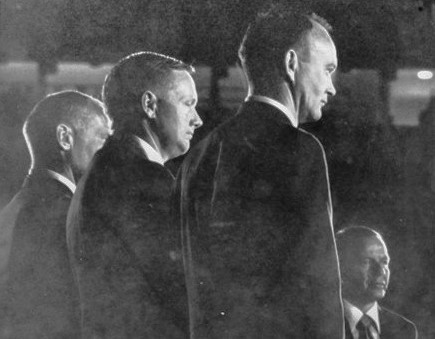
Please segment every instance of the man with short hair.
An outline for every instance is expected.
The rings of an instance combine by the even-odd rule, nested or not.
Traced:
[[[76,338],[80,336],[78,316],[78,296],[69,263],[66,241],[66,216],[76,184],[88,165],[96,151],[101,148],[110,131],[111,123],[101,102],[85,94],[74,91],[64,91],[49,95],[37,104],[25,121],[23,131],[31,158],[31,166],[22,188],[0,214],[1,247],[0,251],[3,299],[6,313],[3,318],[1,338]]]
[[[345,315],[346,339],[414,339],[418,337],[415,324],[404,317],[378,304],[385,296],[390,281],[390,271],[389,267],[390,259],[386,245],[381,235],[373,229],[362,226],[351,226],[343,229],[336,233],[336,238],[342,276],[342,291]]]
[[[299,127],[301,122],[320,119],[322,107],[335,92],[331,77],[337,66],[336,49],[324,21],[318,17],[275,8],[259,17],[248,29],[240,50],[240,58],[249,83],[248,95],[237,115],[220,126],[191,151],[182,165],[177,182],[184,262],[189,303],[191,338],[343,338],[343,319],[338,262],[332,225],[332,209],[325,153],[319,140]]]
[[[74,197],[68,217],[68,243],[80,291],[83,333],[83,338],[187,338],[187,308],[185,300],[185,289],[181,263],[177,256],[177,233],[170,228],[170,200],[174,177],[164,165],[167,161],[185,153],[189,148],[195,129],[201,126],[202,122],[196,111],[197,93],[192,77],[193,67],[171,57],[151,52],[139,52],[121,59],[113,68],[105,80],[103,88],[103,99],[114,122],[114,134],[97,155]]]

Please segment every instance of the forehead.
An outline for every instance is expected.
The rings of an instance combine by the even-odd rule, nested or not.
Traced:
[[[112,122],[111,121],[107,116],[103,115],[98,115],[94,113],[93,115],[87,117],[87,118],[81,123],[85,125],[81,128],[79,128],[79,132],[81,129],[85,134],[89,135],[102,133],[110,130]]]
[[[388,256],[388,251],[386,246],[383,240],[375,236],[371,236],[369,237],[365,237],[357,239],[347,244],[346,249],[346,253],[351,256],[360,258],[365,257],[381,257]]]
[[[327,31],[319,25],[320,27],[313,26],[315,27],[305,36],[306,42],[306,46],[309,57],[312,60],[319,61],[325,64],[331,64],[336,66],[338,62],[337,57],[337,53],[335,45],[332,39]]]
[[[385,244],[384,241],[376,237],[371,237],[364,239],[364,240],[362,249],[365,254],[382,255],[388,255],[387,249]]]
[[[168,92],[174,95],[179,96],[192,96],[196,97],[197,96],[195,83],[191,75],[187,71],[181,70],[172,70],[168,78],[168,84],[167,88]]]

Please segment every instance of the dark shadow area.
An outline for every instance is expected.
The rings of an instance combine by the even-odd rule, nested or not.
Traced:
[[[329,166],[330,181],[334,207],[334,225],[336,230],[351,225],[365,225],[376,229],[382,233],[387,243],[392,260],[391,267],[391,282],[384,305],[403,314],[416,322],[422,338],[431,338],[435,332],[435,326],[431,320],[434,314],[434,293],[435,271],[432,263],[435,245],[435,213],[433,207],[435,203],[435,192],[430,188],[433,177],[433,137],[435,133],[434,124],[430,125],[428,115],[434,119],[435,111],[423,113],[420,126],[416,127],[398,127],[393,125],[391,119],[381,106],[352,98],[345,90],[327,108],[321,121],[302,126],[320,139],[324,146]],[[204,125],[195,136],[193,144],[197,143],[215,127],[235,114],[236,110],[223,107],[203,108],[199,109]],[[174,174],[184,157],[174,159],[170,165]]]
[[[0,207],[3,207],[19,189],[28,170],[30,161],[24,139],[21,132],[24,120],[34,103],[30,101],[28,94],[28,88],[24,87],[12,87],[0,94]]]

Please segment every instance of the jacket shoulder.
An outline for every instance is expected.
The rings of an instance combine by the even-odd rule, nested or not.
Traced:
[[[384,332],[386,338],[398,338],[396,339],[405,338],[418,338],[418,332],[416,324],[402,315],[390,309],[380,306],[380,312],[381,332]],[[387,332],[390,336],[386,336]]]
[[[299,137],[300,139],[304,141],[304,144],[309,145],[307,146],[320,150],[323,154],[324,152],[324,148],[320,140],[315,136],[311,133],[301,128],[298,129]]]

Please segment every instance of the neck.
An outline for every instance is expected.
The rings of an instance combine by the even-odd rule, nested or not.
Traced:
[[[364,313],[368,312],[373,306],[375,303],[375,301],[368,302],[366,301],[359,300],[359,298],[354,298],[350,297],[346,296],[348,297],[344,297],[344,299],[348,300],[348,301],[359,309]]]
[[[248,95],[259,95],[268,97],[277,101],[284,105],[294,117],[297,123],[299,123],[299,118],[293,96],[289,87],[284,81],[277,82],[271,81],[263,80],[256,83],[250,82],[248,89]]]
[[[144,129],[143,127],[142,132],[137,135],[137,136],[141,138],[149,144],[154,150],[160,154],[164,162],[168,161],[169,157],[164,151],[159,138],[157,134],[155,133],[151,127],[148,122],[144,121],[143,123]]]
[[[76,184],[79,178],[76,178],[78,177],[74,175],[74,172],[71,166],[65,163],[54,164],[48,165],[42,162],[35,162],[32,166],[31,171],[34,169],[42,169],[51,170],[67,178],[72,182]]]

